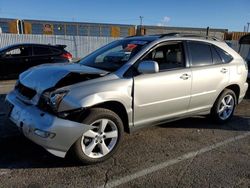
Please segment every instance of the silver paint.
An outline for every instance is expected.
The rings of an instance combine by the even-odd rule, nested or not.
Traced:
[[[41,66],[33,68],[27,71],[20,76],[20,82],[24,85],[37,91],[37,95],[32,99],[30,104],[25,103],[23,99],[18,99],[19,94],[13,90],[6,99],[13,104],[19,117],[14,121],[19,127],[21,122],[23,123],[23,129],[26,136],[46,149],[55,155],[63,157],[75,141],[83,135],[87,131],[91,129],[91,125],[86,125],[72,121],[59,118],[46,112],[39,110],[36,105],[43,91],[56,85],[56,83],[71,72],[104,74],[104,76],[94,79],[81,82],[60,88],[69,91],[60,104],[58,110],[60,112],[82,108],[88,108],[106,102],[118,102],[126,109],[128,120],[129,129],[135,129],[144,125],[150,125],[182,117],[200,114],[208,114],[215,101],[221,92],[227,87],[233,84],[239,86],[240,90],[238,104],[242,100],[248,87],[246,82],[247,72],[245,68],[244,61],[237,53],[223,42],[202,39],[179,37],[164,37],[156,40],[150,43],[124,65],[114,73],[108,73],[97,69],[89,68],[76,64],[72,65],[54,66]],[[156,45],[163,42],[184,41],[186,40],[201,41],[216,45],[232,55],[234,60],[227,64],[208,66],[168,70],[151,74],[143,74],[130,78],[124,77],[124,75],[131,66],[135,63],[148,51]],[[57,135],[53,138],[44,139],[33,134],[35,128],[52,132]]]

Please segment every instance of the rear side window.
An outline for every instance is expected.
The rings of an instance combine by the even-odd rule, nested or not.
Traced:
[[[229,63],[233,58],[231,55],[220,48],[216,46],[214,46],[215,50],[217,51],[221,58],[223,63]]]
[[[210,49],[210,45],[209,45],[205,43],[199,42],[195,42],[189,41],[188,44],[188,46],[191,58],[191,64],[193,67],[198,66],[212,65],[213,64],[211,51]]]
[[[49,49],[51,48],[41,47],[33,47],[33,51],[34,55],[51,55],[54,53]]]

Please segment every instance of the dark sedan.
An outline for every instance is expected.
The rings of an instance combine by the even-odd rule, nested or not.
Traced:
[[[4,79],[5,78],[17,78],[20,73],[26,70],[31,67],[42,64],[49,63],[64,63],[71,62],[72,58],[71,54],[65,50],[66,46],[67,45],[55,45],[33,44],[14,44],[16,45],[11,45],[0,49],[0,78]]]

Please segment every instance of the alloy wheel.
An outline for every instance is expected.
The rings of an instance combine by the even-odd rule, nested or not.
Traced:
[[[232,95],[228,94],[229,95],[225,95],[221,101],[221,103],[219,105],[217,113],[218,113],[220,119],[225,120],[230,117],[230,116],[232,113],[233,112],[235,103],[234,98]]]
[[[112,121],[108,119],[100,119],[98,120],[97,120],[90,125],[94,127],[94,128],[90,130],[89,130],[82,135],[81,142],[81,147],[84,154],[91,158],[100,158],[105,156],[112,151],[112,150],[116,144],[118,139],[118,129],[115,123]]]

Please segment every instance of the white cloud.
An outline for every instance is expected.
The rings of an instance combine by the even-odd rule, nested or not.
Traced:
[[[163,19],[156,25],[159,26],[167,26],[171,19],[169,16],[167,16],[163,17]]]
[[[163,18],[163,22],[167,23],[172,19],[170,17],[166,16]]]

